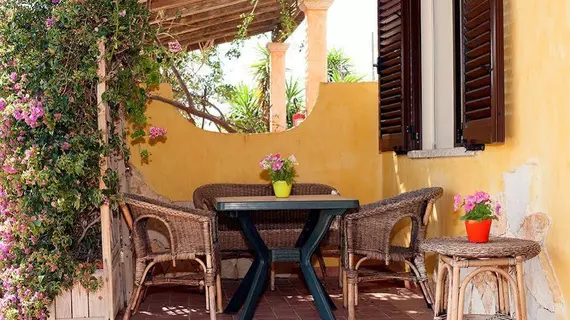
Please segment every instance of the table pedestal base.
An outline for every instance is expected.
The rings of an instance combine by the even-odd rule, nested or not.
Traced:
[[[336,216],[342,215],[346,210],[342,209],[329,209],[331,210],[314,211],[310,214],[304,229],[297,242],[297,248],[275,249],[270,250],[259,234],[248,211],[240,211],[234,213],[240,221],[245,237],[254,251],[255,258],[249,270],[224,311],[225,313],[234,314],[244,307],[239,320],[247,320],[252,319],[258,302],[266,288],[271,264],[275,261],[285,261],[298,262],[308,287],[313,297],[319,313],[322,319],[329,320],[334,320],[333,310],[337,309],[317,275],[312,264],[311,258],[320,245]]]

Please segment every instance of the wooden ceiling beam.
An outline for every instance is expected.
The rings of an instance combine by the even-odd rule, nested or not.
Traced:
[[[190,28],[196,27],[197,24],[207,23],[211,23],[211,21],[221,19],[226,19],[236,15],[238,16],[246,12],[250,12],[252,8],[249,2],[245,2],[232,5],[227,7],[222,11],[209,11],[190,15],[186,17],[160,23],[160,27],[164,29],[179,27],[184,27],[186,26]],[[256,10],[264,10],[268,7],[275,7],[277,4],[273,1],[267,1],[263,2],[260,2]]]
[[[205,43],[212,40],[217,41],[215,40],[224,39],[225,42],[229,42],[233,40],[237,34],[237,28],[234,30],[230,30],[220,31],[188,38],[179,40],[179,41],[183,47],[190,46],[201,43]],[[260,24],[256,25],[252,24],[248,29],[247,36],[251,36],[260,34],[271,31],[278,22],[279,21],[273,20]]]
[[[161,33],[166,33],[175,37],[187,33],[194,32],[214,26],[222,28],[229,24],[233,24],[236,28],[242,23],[243,19],[240,14],[235,14],[231,15],[226,15],[200,23],[180,25],[175,27],[168,28],[162,27]],[[255,11],[254,21],[263,21],[268,19],[279,18],[280,12],[280,6],[276,3],[275,5],[259,8]]]
[[[200,49],[206,45],[212,45],[212,46],[226,43],[230,42],[235,38],[235,34],[231,34],[226,36],[225,36],[214,39],[210,39],[205,41],[201,41],[192,43],[188,43],[183,46],[187,51],[192,51]],[[261,34],[266,33],[263,28],[258,30],[252,30],[248,33],[248,37],[252,37]]]
[[[162,33],[159,37],[159,39],[168,38],[183,39],[185,38],[199,36],[203,34],[211,34],[212,32],[227,31],[233,31],[237,33],[241,21],[238,17],[238,19],[227,21],[229,22],[206,26],[194,29],[183,29],[177,34],[170,32],[166,33]],[[254,20],[251,23],[249,27],[253,27],[268,21],[274,21],[279,19],[279,11],[275,12],[271,12],[263,14],[256,15]]]
[[[250,0],[205,0],[200,2],[190,4],[186,6],[170,9],[157,11],[157,14],[152,17],[150,23],[152,24],[159,23],[162,21],[169,21],[186,17],[192,15],[205,12],[217,10],[221,10],[223,13],[223,9],[232,5],[242,3],[249,3]]]

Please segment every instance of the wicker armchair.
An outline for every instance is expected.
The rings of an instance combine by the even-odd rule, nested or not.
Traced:
[[[304,210],[293,211],[253,212],[251,215],[261,236],[269,248],[294,247],[307,219],[308,211]],[[214,201],[216,197],[249,196],[273,196],[273,190],[270,184],[210,184],[199,187],[195,191],[193,197],[195,207],[215,212]],[[222,257],[236,256],[249,253],[249,249],[238,221],[225,215],[218,215],[218,234]],[[330,194],[337,191],[332,187],[320,184],[301,184],[293,184],[291,195],[309,195]],[[332,248],[338,250],[340,239],[339,224],[337,220],[333,225],[323,244],[327,246],[331,244]],[[319,263],[324,276],[326,276],[326,267],[320,249],[316,254],[319,259]],[[270,286],[274,291],[275,270],[272,266]]]
[[[124,319],[128,320],[138,308],[146,293],[148,286],[165,285],[180,285],[205,287],[206,297],[206,309],[210,311],[210,320],[216,319],[216,301],[219,311],[222,307],[221,292],[221,282],[216,271],[219,249],[215,238],[214,227],[215,215],[208,211],[191,209],[163,203],[135,195],[125,195],[125,200],[121,207],[126,221],[132,233],[132,239],[134,244],[136,259],[135,289],[125,312]],[[162,222],[168,231],[170,246],[169,251],[153,252],[147,230],[147,222],[150,218]],[[158,265],[165,262],[171,262],[175,269],[176,264],[185,261],[194,261],[198,263],[201,272],[197,273],[187,272],[175,272],[158,275],[153,274],[154,268]]]
[[[424,254],[419,250],[419,244],[425,237],[427,223],[435,201],[442,195],[444,189],[435,187],[404,193],[397,196],[374,203],[362,206],[358,212],[349,213],[345,216],[343,232],[346,249],[343,257],[344,267],[343,282],[344,304],[349,310],[349,319],[355,319],[355,308],[358,298],[358,283],[368,281],[375,281],[389,279],[399,279],[413,281],[419,284],[427,303],[432,304],[433,296],[427,282]],[[358,270],[365,260],[383,260],[387,265],[393,262],[402,262],[407,264],[412,272],[405,274],[400,273],[378,272],[364,274]],[[409,218],[411,222],[411,235],[409,247],[394,246],[390,242],[390,236],[393,228],[401,219]],[[355,263],[356,256],[362,257]]]

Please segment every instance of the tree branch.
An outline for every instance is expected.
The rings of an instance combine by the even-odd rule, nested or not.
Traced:
[[[186,112],[190,115],[194,115],[198,117],[204,118],[221,127],[225,129],[229,133],[235,133],[237,132],[231,124],[226,121],[222,119],[212,115],[206,112],[195,109],[185,105],[182,103],[156,95],[151,95],[147,97],[152,100],[160,101],[171,105],[177,108]]]
[[[193,97],[180,74],[176,67],[173,64],[171,68],[184,92],[185,93],[188,105],[189,108],[196,109],[194,104]],[[195,125],[197,124],[195,122],[190,115],[189,117],[189,121]]]
[[[87,234],[87,233],[91,228],[101,222],[101,218],[99,217],[97,218],[86,226],[83,231],[81,236],[77,242],[77,243],[81,243],[83,239],[84,239]]]

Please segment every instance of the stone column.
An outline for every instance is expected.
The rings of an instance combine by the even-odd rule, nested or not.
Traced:
[[[327,10],[332,4],[334,0],[298,0],[298,4],[300,8],[304,13],[307,21],[307,49],[306,54],[307,58],[306,77],[306,105],[307,115],[312,109],[317,99],[320,83],[327,82]]]
[[[270,125],[270,132],[276,132],[287,130],[286,91],[285,58],[285,55],[289,45],[284,43],[273,43],[273,42],[266,45],[270,55]]]

